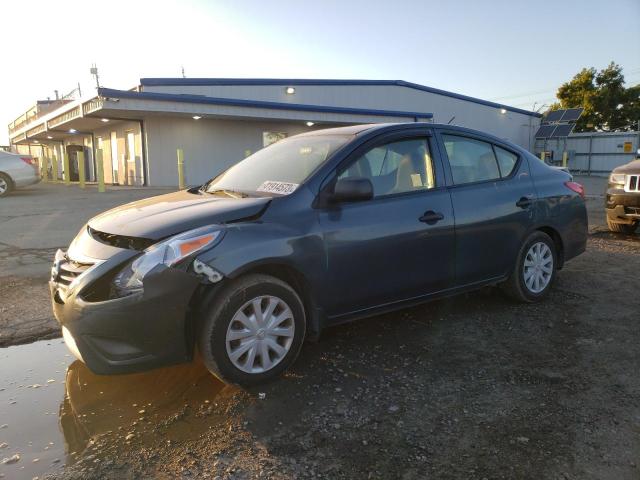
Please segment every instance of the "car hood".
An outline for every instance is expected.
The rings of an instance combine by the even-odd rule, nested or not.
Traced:
[[[194,193],[185,190],[140,200],[111,209],[91,219],[87,224],[92,230],[113,235],[147,239],[155,241],[198,227],[213,224],[230,222],[259,215],[264,211],[272,198],[267,197],[233,198]]]
[[[617,167],[611,171],[613,173],[637,174],[640,174],[640,160],[634,160],[624,165]]]

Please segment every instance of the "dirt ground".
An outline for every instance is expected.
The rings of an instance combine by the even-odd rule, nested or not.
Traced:
[[[115,377],[94,377],[77,361],[67,370],[66,393],[58,415],[68,449],[66,467],[52,476],[64,479],[96,478],[119,479],[148,478],[318,478],[613,479],[640,479],[640,346],[639,309],[640,236],[611,235],[603,227],[602,198],[588,199],[591,229],[587,252],[564,266],[547,301],[534,305],[513,304],[494,288],[326,330],[318,343],[306,345],[292,371],[276,382],[251,391],[220,385],[197,362],[143,374]],[[14,287],[1,280],[2,316],[19,301],[19,291],[32,280],[21,278]],[[49,305],[36,298],[19,314],[27,318],[44,318]]]

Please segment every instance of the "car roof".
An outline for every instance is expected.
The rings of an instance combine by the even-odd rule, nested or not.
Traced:
[[[298,135],[301,136],[334,135],[356,135],[365,131],[370,130],[383,125],[389,125],[387,124],[360,124],[356,125],[353,125],[341,127],[327,128],[325,129],[315,130]]]
[[[419,127],[425,127],[443,129],[482,136],[489,140],[509,145],[520,150],[521,148],[509,141],[495,136],[486,132],[481,131],[454,125],[425,122],[406,122],[402,123],[388,123],[366,124],[355,125],[317,130],[301,134],[301,136],[334,135],[356,136],[366,133],[389,131],[397,131]]]

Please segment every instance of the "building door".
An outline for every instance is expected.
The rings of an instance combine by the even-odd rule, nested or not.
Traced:
[[[118,159],[118,147],[117,136],[116,132],[111,132],[110,141],[111,160],[112,176],[113,179],[112,184],[119,184],[119,178],[118,174],[119,170]]]

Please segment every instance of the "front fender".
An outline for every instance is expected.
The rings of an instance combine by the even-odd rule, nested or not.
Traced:
[[[235,278],[249,271],[265,265],[286,265],[294,269],[304,276],[315,291],[320,284],[326,271],[327,265],[326,251],[321,237],[317,232],[303,233],[280,225],[257,222],[253,224],[229,225],[223,241],[212,249],[198,256],[200,260],[214,268],[228,278]]]

